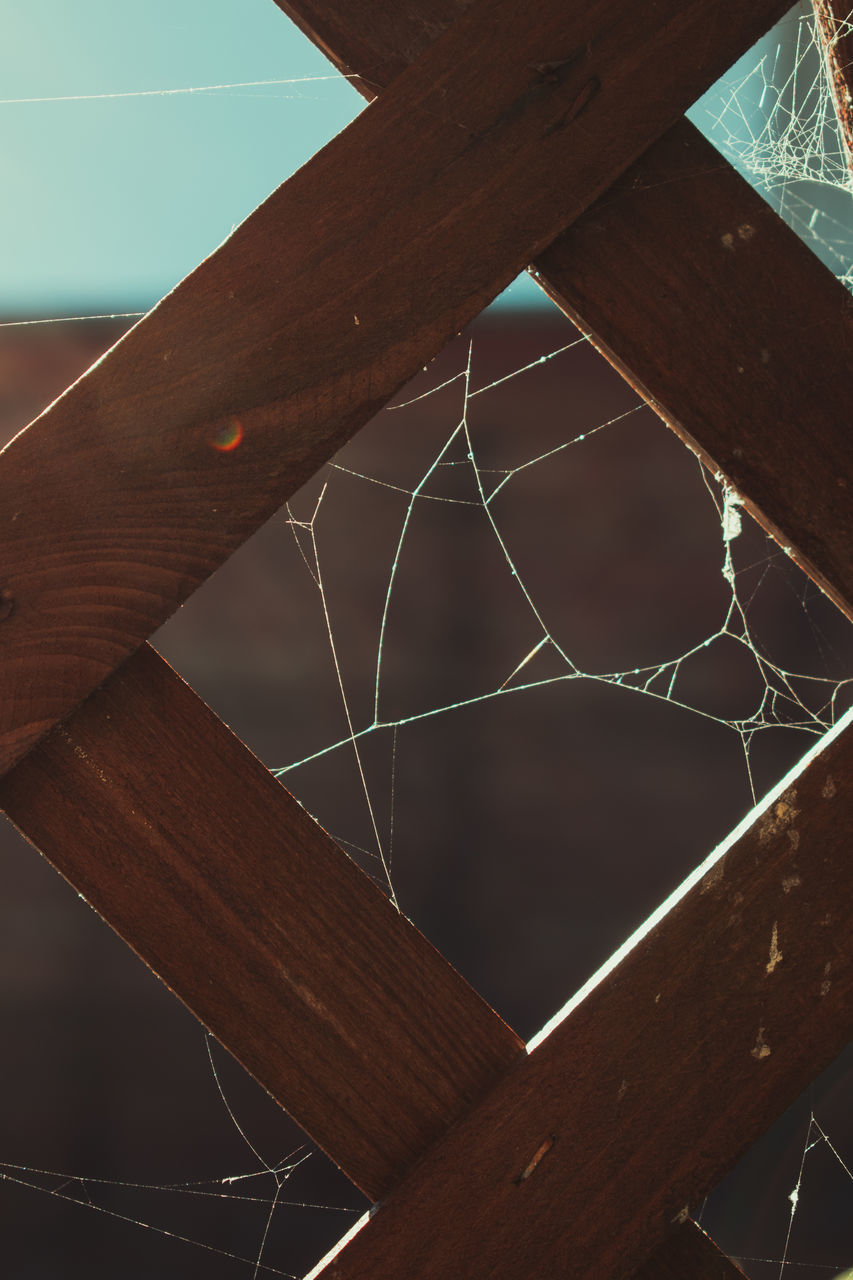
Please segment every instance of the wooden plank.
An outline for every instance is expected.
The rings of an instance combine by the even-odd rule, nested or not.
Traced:
[[[464,7],[464,2],[403,4],[389,8],[347,0],[298,0],[297,4],[275,0],[353,81],[369,100],[385,87],[405,66],[419,56]],[[663,1241],[648,1262],[635,1273],[636,1280],[682,1280],[685,1275],[697,1280],[721,1280],[744,1275],[694,1223],[687,1223]],[[655,258],[662,258],[669,278],[678,274],[685,236],[674,247],[650,233],[643,247],[643,261],[654,265]],[[738,313],[746,330],[767,312],[760,293],[738,297]],[[707,238],[705,206],[692,207],[689,222],[699,243]],[[627,188],[643,185],[648,155],[630,170],[624,181]],[[741,225],[761,202],[750,192],[740,192],[745,207],[734,225]],[[716,182],[718,172],[729,168],[716,157],[710,165],[706,153],[704,166],[697,173]],[[687,369],[694,365],[699,347],[682,343],[681,360]],[[803,297],[813,298],[812,281],[820,270],[812,259]],[[794,425],[802,438],[794,443],[809,446],[812,437],[798,421]],[[836,392],[840,378],[822,379],[819,387]],[[599,213],[595,207],[574,225],[580,230]],[[619,206],[614,211],[623,222],[630,221],[630,212]],[[679,140],[694,132],[683,125],[677,127]],[[695,184],[697,169],[687,169],[684,176]],[[548,274],[542,259],[536,263],[537,275]],[[781,519],[788,528],[796,527],[787,512]],[[587,317],[575,317],[583,329],[589,329]],[[800,349],[792,352],[791,368],[795,368]],[[683,415],[691,422],[690,406],[683,406]],[[715,201],[709,191],[708,210],[713,212]],[[692,261],[689,242],[684,255]],[[671,172],[666,180],[678,179]]]
[[[706,1233],[690,1220],[667,1238],[634,1274],[634,1280],[746,1280],[743,1271],[721,1251]]]
[[[848,164],[853,173],[853,8],[841,0],[813,0],[813,6],[827,64],[828,78],[833,90],[836,113],[846,149]]]
[[[558,1275],[569,1280],[618,1280],[631,1274],[718,1181],[735,1160],[853,1036],[853,880],[848,837],[853,816],[853,712],[849,714],[752,818],[658,914],[657,922],[566,1010],[557,1025],[425,1157],[341,1250],[315,1269],[326,1280],[365,1280],[381,1275],[414,1275],[423,1280],[462,1274],[469,1280],[527,1280],[534,1275]]]
[[[853,618],[853,449],[850,432],[850,375],[853,370],[853,299],[795,235],[686,120],[646,153],[608,194],[536,260],[544,287],[660,414],[713,471],[722,470],[749,509],[847,615]]]
[[[244,746],[146,644],[79,709],[0,780],[0,801],[13,821],[135,951],[371,1198],[390,1191],[419,1156],[509,1068],[524,1051],[523,1043],[344,854]],[[674,1237],[673,1265],[703,1257],[687,1224]],[[668,1240],[659,1260],[664,1280]]]
[[[620,182],[570,227],[534,264],[534,277],[713,472],[722,471],[743,498],[747,508],[848,616],[853,617],[853,454],[849,439],[849,372],[853,365],[853,307],[849,295],[756,194],[687,121],[682,121],[627,171]],[[419,55],[465,4],[421,0],[387,10],[366,0],[276,0],[328,52],[342,69],[357,73],[357,84],[384,88],[410,59]],[[826,35],[841,113],[853,137],[850,97],[853,27],[840,23],[837,3],[813,0]]]
[[[520,1040],[317,825],[245,747],[149,646],[145,645],[79,709],[0,781],[0,801],[13,821],[104,918],[370,1197],[376,1198],[390,1190],[415,1160],[524,1053]],[[692,1235],[686,1227],[676,1258],[680,1264]]]
[[[4,452],[0,480],[0,526],[5,554],[0,599],[0,768],[8,768],[146,638],[196,586],[539,251],[592,202],[786,6],[784,0],[603,0],[570,9],[560,0],[479,0],[356,121],[272,196],[226,243]]]
[[[144,646],[95,694],[0,782],[0,801],[12,819],[95,908],[368,1195],[381,1196],[449,1123],[523,1052],[523,1044],[242,744],[148,646]]]

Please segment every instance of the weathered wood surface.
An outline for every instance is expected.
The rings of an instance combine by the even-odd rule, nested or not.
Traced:
[[[850,874],[850,832],[853,815],[853,719],[849,714],[842,726],[682,897],[495,1088],[433,1148],[342,1250],[317,1271],[327,1280],[372,1280],[379,1275],[410,1275],[422,1280],[523,1280],[544,1274],[574,1280],[622,1280],[637,1268],[758,1136],[853,1036],[853,878]]]
[[[511,1033],[505,1032],[504,1038],[501,1043],[502,1047],[495,1050],[495,1060],[490,1062],[485,1061],[485,1054],[476,1064],[468,1063],[463,1064],[464,1070],[460,1071],[460,1077],[464,1075],[466,1071],[470,1073],[468,1086],[462,1085],[462,1093],[454,1093],[460,1088],[459,1079],[455,1077],[452,1081],[447,1082],[447,1089],[440,1105],[432,1107],[431,1112],[434,1120],[441,1113],[443,1117],[440,1124],[432,1130],[433,1135],[446,1123],[448,1118],[459,1105],[474,1096],[481,1090],[487,1078],[493,1076],[497,1070],[495,1063],[501,1056],[511,1050],[513,1056],[517,1050],[516,1042],[511,1038]],[[59,762],[55,757],[53,763],[49,767],[48,772],[53,774],[53,781],[54,791],[50,794],[57,795],[62,790],[63,780],[67,781],[69,774],[68,770],[69,765],[92,772],[95,768],[92,764],[93,756],[89,756],[88,760],[76,750],[73,750],[73,763],[71,759],[72,747],[81,747],[81,739],[76,736],[85,720],[75,717],[71,724],[64,729],[65,738],[62,738],[62,731],[58,731],[59,739],[65,743],[66,749],[63,759]],[[90,803],[86,808],[86,818],[84,824],[87,834],[91,835],[92,831],[96,829],[100,832],[103,838],[108,841],[109,833],[101,824],[102,820],[98,815],[103,797],[104,777],[99,777],[99,785],[93,785]],[[187,838],[185,829],[179,832],[173,832],[169,837],[164,839],[164,847],[167,851],[161,858],[161,864],[157,872],[166,872],[165,880],[175,879],[177,873],[175,869],[178,864],[174,860],[179,845],[186,845]],[[226,915],[232,910],[230,905],[223,906],[221,899],[223,887],[227,884],[227,877],[221,879],[218,869],[205,883],[206,887],[201,902],[206,901],[208,905],[213,904],[215,908],[213,915],[218,919],[218,914],[224,910]],[[117,896],[108,902],[108,908],[114,909],[117,901],[128,911],[129,917],[133,922],[137,917],[139,912],[129,909],[133,906],[131,902],[132,894],[128,898],[123,896],[120,884],[116,883],[112,886],[112,890]],[[31,809],[41,807],[34,799],[33,791],[28,789],[29,785],[24,781],[23,790],[18,792],[19,796],[23,795],[23,808],[29,818]],[[327,1032],[331,1014],[335,1014],[331,1004],[324,1010],[318,1010],[312,1006],[309,999],[308,1006],[321,1024],[325,1022]],[[223,1005],[228,1006],[230,1001],[234,1001],[233,993],[229,994],[222,1002],[218,993],[211,998],[215,1013],[220,1014]],[[116,710],[119,714],[126,713],[131,701],[125,691],[117,694],[118,700]],[[308,1039],[312,1041],[313,1052],[317,1053],[317,1046],[323,1047],[322,1035],[318,1033],[316,1025],[308,1032]],[[135,779],[134,785],[139,784],[140,792],[135,792],[133,796],[137,796],[147,789],[143,784],[141,772],[134,766],[130,771],[130,775]],[[289,992],[298,1007],[300,1001],[305,1004],[307,987],[302,990],[295,987]],[[118,801],[115,813],[126,815],[131,790],[127,790],[123,800]],[[405,1162],[410,1160],[414,1146],[418,1142],[423,1143],[423,1133],[419,1137],[415,1138],[412,1147],[398,1167],[397,1173],[390,1176],[388,1185],[399,1172]],[[658,1274],[674,1274],[672,1258],[680,1255],[670,1252],[665,1256],[670,1260],[661,1264],[670,1267],[669,1271],[662,1271]],[[6,782],[13,782],[16,776],[20,782],[21,777],[27,778],[25,766],[20,766],[20,771],[16,770]],[[233,1024],[235,1011],[239,1003],[239,998],[226,1010],[229,1016],[225,1019]],[[160,666],[155,664],[150,670],[156,674],[154,682],[164,680],[164,673]],[[155,734],[159,735],[160,729],[153,720],[148,722],[148,731],[152,739]],[[36,769],[44,766],[44,762],[40,763],[42,748],[32,756],[32,762]],[[17,601],[7,587],[7,594],[4,601],[7,607],[17,604]],[[100,733],[92,733],[91,745],[97,749],[100,741]],[[317,838],[312,831],[310,834],[304,834],[304,842],[311,845]],[[376,1154],[371,1152],[367,1158],[369,1164],[372,1159],[374,1174],[377,1167]],[[190,914],[195,920],[200,904],[196,902],[195,906],[190,905]],[[122,841],[116,838],[114,829],[113,834],[112,849],[117,850]],[[363,1146],[370,1146],[364,1140],[364,1133],[352,1145],[357,1148],[360,1141]],[[257,992],[253,989],[251,996],[253,1003],[253,1007],[257,1007]],[[114,689],[118,687],[118,676],[106,687]],[[677,1234],[679,1238],[688,1239],[687,1228]],[[196,974],[198,990],[204,985],[204,980]],[[684,1256],[689,1258],[692,1266],[696,1255],[692,1251]],[[200,854],[197,848],[193,851],[190,861],[199,858]],[[465,1003],[469,996],[459,997],[460,1006],[466,1008]],[[143,661],[141,657],[129,664],[128,671],[132,672],[134,663]],[[109,762],[112,768],[116,766],[116,757],[110,756]],[[160,805],[155,805],[154,810],[160,819],[161,814]],[[182,745],[186,747],[192,735],[187,734]],[[127,873],[126,868],[119,872],[118,881]],[[239,1010],[241,1022],[245,1017],[245,1010]],[[200,714],[193,702],[193,716]],[[162,776],[154,779],[158,784],[162,784]],[[347,1098],[346,1107],[351,1106],[352,1098]],[[54,830],[54,839],[58,845],[57,830]],[[144,932],[148,930],[150,922],[146,920]],[[328,1082],[325,1078],[320,1087],[326,1087]],[[146,660],[150,662],[150,654],[143,650],[146,655]],[[181,966],[181,981],[186,971]],[[269,922],[265,917],[264,927],[268,928]],[[412,1114],[410,1110],[409,1119],[411,1129]],[[232,826],[231,832],[232,838],[236,837]],[[167,887],[173,892],[175,886],[171,885]],[[197,997],[193,995],[194,1003],[198,1004]],[[263,977],[258,985],[264,986]],[[174,786],[174,773],[170,777]],[[224,775],[220,775],[220,781],[224,782]],[[209,811],[209,806],[205,805],[205,813]],[[96,872],[96,878],[100,881],[100,874]],[[178,908],[178,915],[174,918],[182,918]],[[110,891],[108,891],[105,898],[110,898]],[[253,974],[249,976],[254,980],[257,975]],[[50,742],[56,741],[56,733]],[[197,868],[193,870],[193,875],[197,875]],[[188,906],[188,901],[184,901],[184,908]],[[400,1040],[406,1040],[404,1032]],[[57,763],[61,766],[58,772],[56,768]],[[89,869],[91,872],[91,859],[89,859]],[[78,715],[84,717],[85,710]],[[379,1184],[378,1174],[375,1185]],[[75,805],[73,812],[78,813]],[[44,811],[40,820],[44,820]],[[493,1045],[498,1042],[492,1039]],[[368,1181],[364,1178],[363,1185]],[[93,890],[93,896],[98,890]],[[263,929],[258,932],[263,935]],[[485,1037],[483,1044],[489,1038]],[[32,763],[27,760],[26,765]],[[339,1135],[335,1135],[336,1142]],[[732,1274],[728,1271],[723,1274]],[[127,768],[126,763],[122,768]],[[506,1046],[511,1046],[509,1051]],[[241,832],[244,838],[246,834]],[[495,1032],[489,1033],[494,1036]],[[163,886],[158,886],[158,890]],[[279,1002],[279,1012],[281,1007]],[[91,822],[92,826],[87,825]]]
[[[568,9],[562,0],[478,0],[385,94],[261,206],[226,243],[4,452],[0,469],[0,530],[4,551],[0,595],[0,769],[9,767],[145,639],[197,585],[567,224],[581,213],[786,6],[778,0],[604,0]]]
[[[730,380],[731,346],[714,352],[725,368],[708,370],[705,347],[691,340],[690,326],[679,319],[689,311],[689,289],[679,282],[695,275],[693,247],[725,236],[718,224],[727,216],[735,229],[764,218],[765,205],[684,120],[628,171],[621,183],[625,191],[661,188],[658,199],[664,235],[646,219],[635,231],[628,202],[614,204],[611,221],[622,234],[634,232],[632,248],[640,257],[622,254],[614,265],[596,255],[591,274],[581,253],[573,264],[571,244],[565,262],[537,260],[537,275],[554,295],[561,283],[568,288],[579,262],[587,267],[587,297],[597,298],[603,283],[610,299],[623,272],[634,284],[635,295],[651,284],[651,298],[660,300],[659,276],[665,274],[668,286],[675,284],[682,304],[679,315],[670,318],[665,295],[655,317],[666,329],[664,349],[678,348],[676,359],[687,381],[698,371],[705,386],[719,374],[739,401],[734,411],[712,395],[698,397],[703,418],[698,420],[694,401],[676,396],[681,421],[673,412],[666,382],[654,376],[659,395],[652,399],[642,381],[655,347],[634,342],[630,348],[631,370],[608,348],[605,353],[675,429],[685,437],[684,421],[702,437],[704,460],[715,469],[720,465],[709,452],[731,442],[731,422],[740,433],[753,414],[751,389],[742,379]],[[430,0],[390,7],[336,0],[275,0],[346,74],[369,99],[388,85],[465,7],[463,0],[439,3]],[[797,461],[803,449],[814,456],[814,435],[808,428],[809,414],[790,414],[791,406],[803,401],[804,383],[801,377],[792,397],[788,386],[762,404],[767,419],[785,422],[794,446],[787,460],[788,481],[795,482],[774,505],[779,518],[774,528],[752,500],[749,508],[784,544],[803,544],[801,510],[811,514],[818,543],[806,566],[843,608],[850,605],[848,539],[832,518],[821,525],[817,511],[839,496],[840,480],[849,475],[849,455],[840,468],[812,463],[804,474],[820,475],[818,508],[804,498]],[[827,376],[817,380],[822,422],[829,451],[843,442],[847,418],[838,411],[847,380],[819,339],[832,317],[836,346],[846,327],[840,285],[826,308],[827,277],[817,262],[797,244],[793,248],[799,270],[791,291],[795,309],[805,300],[812,315],[803,328],[812,334]],[[688,1223],[664,1240],[651,1259],[636,1272],[637,1280],[718,1280],[743,1274],[694,1224]],[[758,280],[753,269],[731,306],[725,297],[719,299],[718,312],[735,313],[750,345],[760,342],[769,316],[766,269]],[[777,321],[774,344],[790,381],[798,369],[803,342],[787,318],[782,333]],[[762,241],[763,262],[771,252],[785,262],[794,236],[775,218],[771,245]],[[597,205],[577,221],[564,238],[591,230],[601,246]],[[684,183],[693,195],[700,187],[704,201],[692,200],[687,217],[679,215],[679,199]],[[614,306],[609,316],[611,341],[632,337],[629,323],[613,334]],[[707,278],[699,282],[717,299],[721,281]],[[589,313],[572,316],[584,331],[594,330]],[[746,489],[741,480],[740,493],[763,493],[763,486]],[[717,313],[710,327],[717,336],[720,327]],[[670,238],[674,224],[679,234],[675,242]],[[742,439],[733,446],[743,455]]]
[[[853,363],[853,304],[847,291],[687,121],[681,121],[625,173],[619,183],[570,227],[534,264],[535,279],[713,471],[722,471],[744,499],[747,508],[849,617],[853,617],[853,465],[849,386]],[[385,87],[464,7],[464,0],[410,0],[399,8],[335,0],[277,0],[340,66],[377,90]],[[849,118],[853,27],[841,25],[838,4],[815,0],[815,8],[831,36],[837,92]]]
[[[829,80],[833,90],[836,113],[846,148],[848,164],[853,173],[853,9],[846,0],[813,0],[813,6],[826,57]]]
[[[0,780],[0,802],[11,818],[84,897],[370,1197],[388,1193],[430,1145],[520,1058],[524,1045],[242,744],[146,644],[80,708]],[[701,1258],[688,1224],[660,1249],[680,1266],[686,1256]]]
[[[717,1247],[708,1235],[692,1222],[687,1222],[665,1240],[645,1263],[634,1274],[634,1280],[746,1280],[743,1271]]]
[[[850,384],[853,373],[853,298],[788,227],[686,120],[648,151],[608,193],[536,261],[547,290],[675,430],[714,471],[721,470],[752,512],[847,615],[853,619],[853,446]]]
[[[177,675],[146,645],[0,782],[0,801],[11,818],[112,926],[369,1196],[375,1198],[387,1191],[430,1143],[520,1055],[524,1045]]]

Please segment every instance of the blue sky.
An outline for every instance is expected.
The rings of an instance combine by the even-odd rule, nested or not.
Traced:
[[[0,49],[0,99],[120,94],[289,78],[302,83],[270,85],[219,92],[0,104],[4,199],[0,205],[0,311],[151,303],[210,252],[269,192],[354,117],[363,101],[270,0],[102,0],[0,0],[3,40]]]
[[[0,0],[0,139],[4,198],[0,206],[0,315],[28,315],[147,308],[209,253],[262,199],[350,121],[364,102],[271,0],[99,0]],[[219,85],[245,86],[207,92],[151,94],[151,90],[186,90]],[[538,300],[541,291],[527,281],[520,300]]]
[[[354,117],[363,100],[270,0],[77,0],[0,0],[0,143],[4,198],[0,206],[0,314],[9,316],[147,308],[206,256],[264,197]],[[519,303],[543,298],[527,281],[509,293]],[[226,85],[243,87],[182,92]]]

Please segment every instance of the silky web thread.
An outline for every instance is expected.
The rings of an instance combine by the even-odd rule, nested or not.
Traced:
[[[375,664],[373,721],[357,728],[351,717],[322,576],[315,529],[329,494],[325,485],[308,520],[290,517],[292,531],[319,593],[333,666],[347,720],[348,736],[275,771],[282,776],[295,773],[300,766],[345,747],[352,750],[364,792],[382,874],[393,897],[390,873],[398,735],[407,725],[429,717],[448,715],[463,707],[565,680],[590,679],[687,708],[675,695],[680,669],[691,657],[725,635],[748,647],[767,684],[761,705],[750,717],[728,722],[695,707],[694,713],[727,725],[739,735],[749,771],[749,747],[755,734],[778,723],[817,736],[833,723],[849,679],[829,680],[788,672],[757,651],[749,636],[748,603],[739,596],[733,548],[741,531],[740,501],[720,477],[703,476],[720,521],[723,549],[722,573],[731,588],[731,602],[718,630],[688,652],[655,665],[618,672],[583,672],[574,664],[567,649],[549,629],[531,593],[520,576],[494,514],[494,499],[517,475],[640,410],[641,404],[499,474],[479,465],[469,428],[468,414],[471,401],[584,341],[583,337],[483,387],[472,389],[473,354],[470,346],[465,367],[453,377],[464,393],[461,417],[417,485],[410,489],[358,472],[337,461],[329,469],[370,484],[397,489],[407,501],[388,582]],[[497,687],[408,717],[386,721],[381,714],[381,683],[388,614],[413,513],[420,502],[457,502],[466,500],[430,495],[427,485],[440,467],[461,465],[471,467],[481,508],[518,590],[521,605],[534,619],[542,634]],[[779,47],[730,89],[727,103],[712,122],[717,144],[768,194],[797,232],[820,248],[842,281],[853,284],[850,223],[833,207],[814,202],[814,185],[850,195],[853,181],[840,144],[825,69],[810,16],[798,14],[793,68],[785,67]],[[285,1204],[282,1194],[286,1182],[307,1156],[297,1151],[270,1165],[246,1136],[223,1091],[208,1040],[209,1064],[226,1112],[260,1166],[250,1173],[231,1175],[209,1184],[148,1185],[65,1174],[0,1163],[0,1180],[28,1186],[242,1262],[252,1274],[291,1275],[263,1260],[268,1234],[275,1210]],[[101,1186],[218,1197],[227,1185],[229,1196],[269,1207],[257,1255],[244,1258],[92,1202],[90,1189]],[[382,730],[391,730],[391,815],[388,839],[383,841],[358,748],[359,739]],[[277,88],[339,78],[337,74],[162,90],[0,100],[0,104],[206,94]],[[852,1172],[812,1115],[804,1146],[779,1268],[780,1280],[793,1264],[789,1260],[790,1238],[809,1152],[825,1142],[848,1177]],[[565,665],[565,673],[542,680],[519,678],[545,646],[552,648]],[[804,703],[798,693],[800,681],[822,684],[827,696],[817,712]],[[243,1195],[229,1188],[255,1178],[273,1179],[272,1196]],[[138,317],[142,312],[122,312],[100,317],[56,317],[57,321]],[[448,455],[461,440],[467,448],[467,460],[450,462]],[[765,121],[757,132],[749,105],[755,101]],[[391,408],[396,411],[441,389],[436,387]],[[13,328],[54,322],[40,319],[1,325]],[[331,1209],[335,1206],[303,1205],[307,1208]]]
[[[853,289],[853,163],[838,118],[827,59],[810,0],[804,0],[774,29],[765,52],[741,74],[729,74],[691,110],[691,118],[849,289]],[[853,13],[838,25],[837,41],[853,31]]]
[[[173,1183],[143,1183],[120,1179],[73,1174],[0,1161],[0,1181],[30,1189],[146,1230],[182,1244],[224,1257],[244,1266],[254,1280],[263,1275],[277,1276],[287,1280],[299,1280],[299,1275],[281,1268],[263,1259],[275,1211],[284,1208],[328,1212],[353,1218],[359,1211],[337,1205],[324,1204],[302,1199],[285,1199],[284,1192],[289,1180],[314,1152],[309,1146],[302,1146],[290,1152],[274,1164],[270,1164],[249,1137],[225,1093],[213,1055],[213,1036],[205,1032],[205,1045],[209,1069],[229,1121],[258,1164],[257,1169],[208,1180]],[[254,1256],[246,1256],[168,1228],[153,1221],[114,1209],[96,1200],[100,1190],[109,1191],[120,1189],[130,1194],[141,1193],[198,1197],[218,1203],[224,1200],[262,1207],[265,1211],[257,1252]],[[251,1194],[233,1189],[258,1180],[273,1180],[273,1195]]]
[[[696,463],[719,520],[722,546],[721,573],[731,589],[728,605],[717,629],[684,652],[657,663],[617,671],[583,670],[572,657],[568,646],[549,626],[514,559],[495,512],[494,500],[515,478],[530,468],[541,466],[569,448],[579,448],[599,432],[623,422],[645,407],[641,401],[617,416],[597,424],[509,469],[490,469],[479,462],[469,423],[469,409],[474,399],[569,352],[585,339],[581,338],[561,346],[517,370],[475,390],[472,385],[473,343],[461,371],[432,388],[385,410],[393,414],[457,383],[462,397],[461,415],[418,481],[411,489],[347,466],[343,460],[333,460],[309,518],[298,519],[289,504],[288,519],[301,556],[318,590],[337,684],[347,724],[347,735],[272,771],[299,792],[293,775],[303,766],[346,749],[353,751],[385,884],[396,903],[377,815],[378,809],[369,788],[358,744],[382,731],[393,731],[392,769],[396,769],[398,733],[407,726],[439,716],[450,716],[463,708],[563,682],[586,679],[669,704],[731,729],[740,739],[753,803],[758,799],[749,753],[757,734],[777,726],[819,737],[834,724],[853,680],[793,672],[772,660],[753,640],[748,619],[750,599],[742,597],[733,552],[745,518],[739,497],[720,474],[713,476]],[[415,513],[422,503],[474,506],[482,510],[524,609],[531,616],[539,635],[496,686],[395,719],[382,715],[382,685],[389,617]],[[385,590],[375,655],[372,719],[356,727],[341,672],[329,604],[322,577],[316,529],[331,498],[330,479],[336,473],[358,482],[398,492],[405,503]],[[686,664],[725,637],[747,650],[765,685],[759,705],[741,717],[728,720],[679,697],[678,681]],[[476,498],[470,499],[431,494],[428,486],[442,468],[469,467],[474,479]],[[529,665],[547,646],[559,659],[565,671],[540,678],[527,676]],[[769,558],[787,558],[787,552],[770,542]],[[360,847],[336,832],[336,838],[350,847]],[[819,706],[809,705],[818,693]],[[461,445],[463,458],[453,456]]]
[[[569,449],[580,449],[598,433],[626,422],[645,407],[640,401],[617,416],[595,424],[510,468],[492,468],[480,462],[470,420],[471,407],[478,399],[565,356],[586,340],[581,336],[482,386],[475,386],[476,344],[469,342],[462,367],[454,376],[387,409],[392,415],[451,387],[458,388],[462,411],[416,484],[408,488],[348,467],[344,459],[333,459],[307,519],[298,519],[289,505],[287,521],[305,570],[313,582],[324,621],[334,678],[346,717],[349,735],[275,772],[294,775],[302,764],[346,750],[352,751],[377,847],[363,851],[376,858],[389,895],[396,904],[391,878],[390,851],[393,844],[394,791],[398,783],[398,739],[408,725],[435,716],[451,717],[460,708],[565,681],[586,679],[618,687],[628,696],[651,697],[731,728],[741,739],[747,771],[751,739],[765,728],[783,724],[815,739],[835,722],[850,678],[839,680],[789,672],[756,649],[749,632],[749,600],[741,598],[735,554],[745,518],[738,495],[725,482],[696,463],[720,530],[721,556],[720,573],[730,589],[730,601],[718,629],[684,653],[655,665],[619,671],[588,672],[573,661],[567,644],[554,635],[515,562],[496,515],[495,498],[523,472],[544,465]],[[519,607],[528,613],[541,633],[535,645],[524,651],[497,687],[393,721],[382,717],[382,678],[389,614],[414,516],[421,503],[463,505],[480,509],[502,556]],[[10,1164],[0,1165],[0,1178],[79,1203],[186,1243],[223,1253],[250,1268],[253,1280],[263,1274],[290,1275],[265,1259],[269,1230],[277,1210],[291,1204],[334,1211],[335,1207],[284,1199],[285,1184],[307,1157],[300,1149],[271,1164],[247,1135],[224,1093],[208,1037],[206,1044],[209,1066],[226,1114],[259,1166],[253,1172],[227,1176],[212,1184],[150,1185],[24,1168]],[[352,483],[394,490],[404,506],[386,587],[374,669],[373,719],[367,725],[355,727],[338,653],[318,537],[318,525],[334,498],[332,481],[338,475]],[[273,1183],[270,1196],[237,1194],[244,1201],[267,1207],[256,1256],[245,1258],[94,1202],[91,1191],[99,1186],[214,1196],[257,1177]],[[681,700],[676,691],[683,664],[726,635],[746,647],[763,676],[766,690],[758,708],[749,716],[730,722]],[[386,839],[381,834],[376,804],[359,751],[359,740],[383,730],[392,734],[389,831]],[[429,493],[429,483],[446,467],[469,469],[474,481],[473,499]],[[535,680],[526,676],[527,669],[544,647],[550,646],[566,668],[562,674]],[[810,708],[799,696],[800,682],[826,691],[819,709]],[[789,1267],[787,1240],[779,1267]],[[774,544],[772,558],[785,556]],[[346,846],[361,847],[338,836]],[[792,1195],[792,1221],[797,1201]]]

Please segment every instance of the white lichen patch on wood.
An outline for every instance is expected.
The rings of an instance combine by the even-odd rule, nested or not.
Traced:
[[[755,228],[751,225],[746,223],[739,225],[735,233],[730,232],[724,233],[721,237],[721,243],[726,250],[733,251],[736,247],[736,239],[743,243],[745,243],[752,239],[755,234]]]
[[[792,833],[793,825],[800,812],[795,806],[797,795],[796,791],[792,789],[765,812],[759,820],[758,827],[759,840],[764,845],[784,831],[788,832],[789,839],[793,847],[797,847],[799,840],[799,832]]]
[[[778,945],[778,922],[773,922],[770,946],[769,957],[765,972],[769,975],[773,973],[777,966],[783,959],[783,954]]]
[[[750,1053],[758,1062],[770,1056],[771,1050],[764,1037],[765,1027],[759,1027],[754,1047],[750,1051]]]

